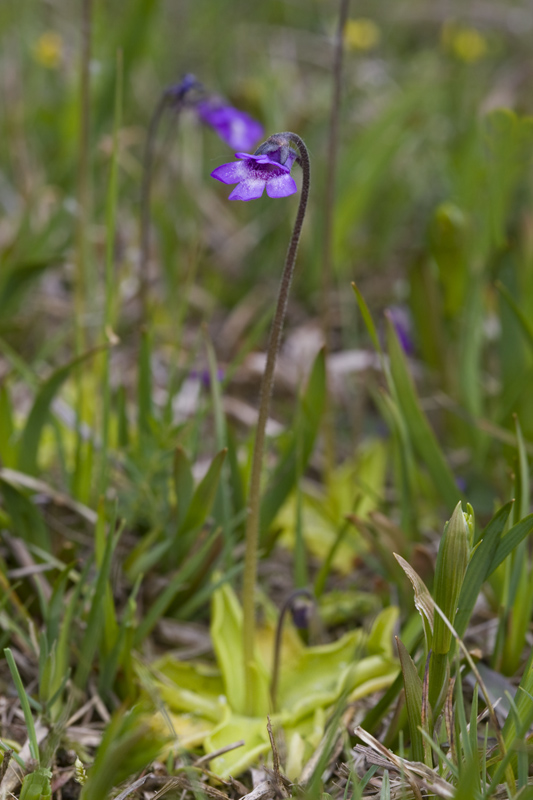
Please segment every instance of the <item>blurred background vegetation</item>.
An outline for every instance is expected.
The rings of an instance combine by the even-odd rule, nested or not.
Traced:
[[[351,2],[346,28],[333,244],[334,279],[328,298],[322,298],[323,245],[333,50],[339,7],[333,0],[231,0],[29,1],[4,0],[0,8],[0,442],[3,541],[0,568],[6,597],[0,611],[4,640],[43,665],[55,645],[60,656],[40,701],[45,710],[82,652],[85,661],[74,682],[82,689],[94,662],[99,665],[99,688],[106,700],[138,696],[131,648],[156,652],[164,639],[160,620],[207,622],[209,599],[220,582],[238,580],[250,444],[268,326],[296,204],[295,198],[228,204],[226,188],[208,176],[233,153],[191,113],[167,113],[159,133],[152,191],[152,251],[147,275],[139,272],[139,200],[147,126],[160,95],[188,72],[264,124],[265,134],[293,130],[306,141],[312,157],[312,186],[275,392],[263,519],[262,581],[273,594],[311,583],[322,596],[334,564],[367,594],[351,598],[347,611],[332,593],[322,597],[326,625],[366,620],[397,597],[405,620],[413,610],[409,588],[389,554],[395,548],[430,573],[435,539],[459,498],[468,499],[482,525],[507,500],[516,497],[515,524],[529,512],[528,458],[533,451],[533,265],[531,57],[533,18],[527,2]],[[488,599],[499,631],[491,663],[510,676],[521,662],[533,599],[508,592],[510,575],[494,577]],[[335,457],[329,461],[323,443],[324,378],[318,354],[324,340],[319,314],[324,301],[329,311],[332,347],[326,359]],[[524,601],[511,655],[502,654],[509,609]],[[524,549],[519,581],[528,586],[531,559]],[[277,541],[297,551],[294,559],[272,555]],[[79,616],[87,626],[69,642],[69,624]],[[38,647],[31,620],[49,631]],[[98,631],[98,614],[105,614],[105,632]],[[67,617],[62,616],[62,597],[69,597]]]

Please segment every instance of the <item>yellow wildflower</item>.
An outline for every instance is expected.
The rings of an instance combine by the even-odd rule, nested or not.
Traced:
[[[480,31],[475,28],[459,25],[455,23],[446,23],[443,28],[441,37],[444,47],[453,55],[458,59],[466,63],[474,63],[480,60],[488,54],[488,44],[487,40]]]
[[[351,19],[347,21],[344,34],[345,41],[348,47],[354,50],[364,51],[368,51],[374,48],[379,42],[381,38],[381,32],[376,23],[367,18],[359,18],[357,19]]]
[[[61,36],[57,33],[53,31],[47,31],[40,36],[34,44],[33,49],[33,54],[37,62],[48,69],[57,69],[61,63],[63,55],[63,41]]]

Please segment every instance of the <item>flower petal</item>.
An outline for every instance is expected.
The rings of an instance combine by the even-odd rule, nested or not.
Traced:
[[[273,168],[276,173],[286,173],[290,172],[290,167],[272,159],[266,154],[253,155],[241,152],[236,152],[235,156],[242,159],[250,164],[251,167],[258,165]]]
[[[289,148],[289,153],[285,162],[284,166],[288,168],[290,170],[297,157],[297,153],[293,150]]]
[[[261,125],[244,112],[240,112],[230,109],[233,113],[228,115],[225,128],[220,132],[223,139],[227,142],[230,147],[237,149],[243,149],[252,147],[263,136],[263,129]]]
[[[226,184],[230,184],[237,183],[247,177],[247,173],[245,162],[232,162],[220,166],[213,170],[211,176],[220,181]]]
[[[252,147],[263,135],[262,125],[245,113],[226,104],[221,98],[212,97],[198,101],[195,108],[201,120],[208,125],[233,149],[244,149]]]
[[[285,197],[293,194],[297,192],[297,186],[293,178],[288,173],[271,177],[270,177],[267,183],[267,193],[269,197],[274,198]]]
[[[263,179],[249,177],[240,182],[238,186],[231,192],[228,199],[233,200],[241,200],[246,201],[260,198],[263,193],[265,185],[265,180]]]

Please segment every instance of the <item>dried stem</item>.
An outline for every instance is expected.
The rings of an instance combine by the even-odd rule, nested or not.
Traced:
[[[276,360],[280,345],[289,294],[300,236],[308,200],[310,183],[310,163],[308,151],[302,139],[294,133],[285,132],[275,136],[287,139],[298,148],[303,175],[303,182],[298,211],[286,258],[281,280],[275,314],[271,330],[267,353],[267,359],[261,385],[260,403],[252,461],[249,494],[249,509],[246,528],[245,559],[243,594],[243,647],[246,713],[253,714],[253,679],[255,619],[255,592],[260,515],[260,488],[266,426],[268,418]]]
[[[79,126],[77,192],[77,213],[75,235],[76,244],[75,248],[74,323],[74,344],[76,356],[80,356],[87,347],[86,321],[87,307],[87,299],[91,296],[88,265],[89,257],[89,239],[88,232],[90,216],[90,145],[91,111],[90,95],[91,79],[90,69],[92,42],[92,26],[93,0],[83,0],[81,10],[81,53],[79,95]],[[84,418],[87,405],[81,370],[77,369],[75,373],[75,407],[77,422],[75,451],[76,464],[84,457],[84,444],[81,432],[81,423]],[[79,496],[80,487],[75,475],[73,475],[73,492]]]
[[[155,146],[159,125],[164,113],[170,102],[169,92],[165,91],[161,96],[150,119],[143,157],[143,175],[140,199],[140,257],[139,266],[140,294],[143,312],[142,316],[143,322],[147,322],[147,309],[149,278],[148,274],[150,242],[150,213],[151,191]],[[179,113],[179,108],[175,111]]]
[[[92,0],[82,0],[81,39],[80,94],[78,182],[77,192],[78,206],[76,232],[76,280],[75,301],[76,323],[76,351],[79,355],[85,349],[85,305],[87,286],[87,229],[89,217],[89,149],[90,127],[90,68],[92,37]]]
[[[338,150],[338,139],[342,82],[343,48],[344,30],[348,16],[349,0],[340,0],[338,24],[334,47],[332,103],[330,113],[326,174],[324,209],[323,249],[321,297],[321,320],[326,356],[326,381],[329,388],[327,377],[327,356],[331,349],[330,322],[330,301],[333,267],[332,261],[333,217],[335,197],[335,185]],[[329,393],[328,391],[324,416],[325,449],[327,473],[329,475],[334,465],[335,442]]]

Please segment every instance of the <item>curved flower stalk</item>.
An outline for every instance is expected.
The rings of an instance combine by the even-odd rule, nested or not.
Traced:
[[[192,110],[202,122],[212,128],[223,141],[234,149],[249,149],[263,136],[263,126],[246,113],[231,106],[222,97],[208,93],[194,75],[188,73],[179,83],[165,89],[158,101],[150,120],[143,158],[143,173],[140,202],[140,218],[141,222],[140,241],[140,274],[143,302],[146,295],[145,286],[150,245],[150,207],[151,189],[154,161],[155,143],[160,122],[166,110],[171,109],[177,114],[186,109]]]
[[[212,176],[228,184],[239,183],[230,195],[230,199],[251,200],[262,196],[265,186],[270,197],[288,196],[296,192],[296,186],[290,174],[291,167],[296,161],[300,164],[303,174],[303,181],[297,215],[286,258],[280,284],[277,303],[268,346],[266,363],[261,385],[260,402],[250,477],[249,498],[249,510],[246,527],[244,580],[243,587],[243,648],[246,706],[249,713],[253,715],[254,705],[254,601],[257,567],[257,554],[259,535],[260,503],[260,488],[265,436],[277,354],[279,350],[289,294],[300,236],[308,200],[310,184],[310,161],[308,151],[302,139],[296,133],[284,132],[272,136],[256,150],[254,154],[237,153],[240,163],[225,164],[213,171]],[[298,155],[290,146],[297,147]]]

